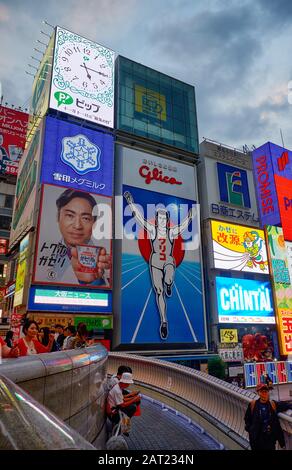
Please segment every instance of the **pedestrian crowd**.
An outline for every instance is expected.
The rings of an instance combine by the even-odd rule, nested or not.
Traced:
[[[38,323],[34,320],[27,319],[22,328],[22,337],[14,342],[13,337],[13,333],[11,330],[7,332],[5,340],[0,336],[0,358],[15,358],[30,355],[65,350],[82,348],[94,344],[93,331],[88,331],[85,323],[81,322],[76,326],[70,325],[63,327],[60,323],[50,327],[39,327]]]

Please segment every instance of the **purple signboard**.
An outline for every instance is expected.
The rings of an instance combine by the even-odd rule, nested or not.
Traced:
[[[47,183],[63,186],[70,188],[103,195],[108,196],[112,196],[113,186],[113,156],[114,148],[112,135],[93,130],[48,116],[46,119],[41,176],[41,183]]]
[[[273,164],[271,156],[271,150],[270,145],[274,145],[268,142],[260,147],[253,151],[252,155],[253,161],[254,178],[255,182],[258,205],[259,214],[261,225],[276,225],[280,223],[280,217],[274,177]]]

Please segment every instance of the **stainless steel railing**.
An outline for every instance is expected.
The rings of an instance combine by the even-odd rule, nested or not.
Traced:
[[[0,450],[97,450],[74,430],[68,426],[47,409],[41,405],[23,390],[18,386],[4,376],[0,376]]]
[[[205,422],[209,421],[215,431],[214,435],[217,439],[216,427],[242,448],[249,448],[248,436],[244,428],[244,415],[249,402],[257,397],[254,392],[244,390],[202,372],[194,370],[184,366],[160,360],[129,354],[110,352],[108,363],[108,373],[115,373],[120,364],[129,365],[133,370],[134,380],[152,389],[160,391],[161,395],[165,394],[171,396],[178,401],[189,404],[189,411],[193,406],[197,411],[197,416],[204,417]],[[279,415],[284,432],[286,443],[286,448],[292,449],[292,417],[285,413]]]

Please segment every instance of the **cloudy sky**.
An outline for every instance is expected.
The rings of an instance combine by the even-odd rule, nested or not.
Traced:
[[[240,148],[245,144],[258,146],[269,140],[281,145],[280,128],[283,134],[285,146],[292,149],[292,0],[85,0],[0,0],[0,79],[5,102],[19,106],[28,106],[30,97],[33,77],[26,74],[24,70],[31,70],[27,64],[37,64],[30,56],[41,57],[33,48],[44,49],[36,40],[45,42],[48,38],[40,33],[40,29],[50,35],[51,30],[42,24],[43,19],[55,26],[59,25],[100,43],[127,57],[194,85],[196,90],[199,132],[200,141],[205,137]],[[289,103],[289,80],[291,90]]]

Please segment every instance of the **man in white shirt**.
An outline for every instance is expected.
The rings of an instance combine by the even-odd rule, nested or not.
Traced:
[[[128,372],[124,372],[121,377],[119,382],[111,389],[108,395],[107,402],[107,414],[111,421],[115,424],[119,422],[119,414],[117,409],[121,409],[127,416],[131,418],[137,410],[137,405],[140,404],[140,398],[138,392],[133,392],[123,396],[123,390],[127,388],[129,384],[133,384],[133,378],[132,374]]]

